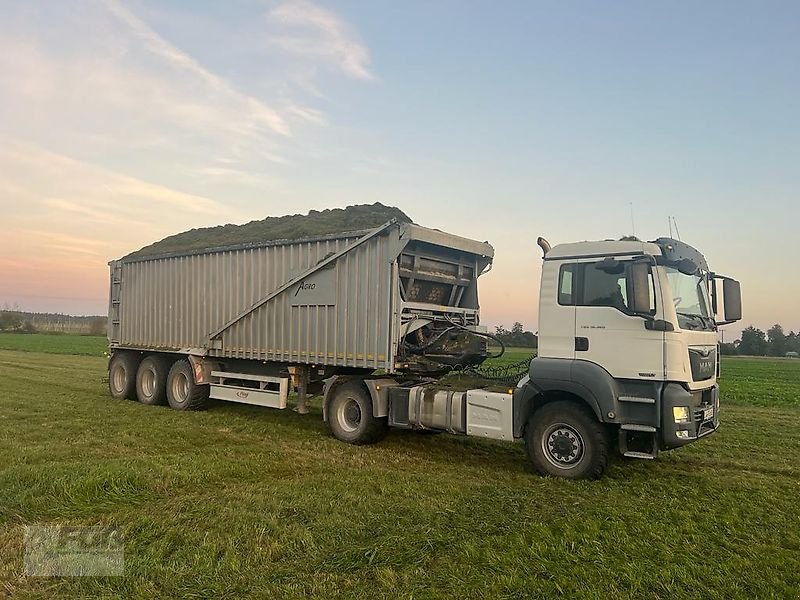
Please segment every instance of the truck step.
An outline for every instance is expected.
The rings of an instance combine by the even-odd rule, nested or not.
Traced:
[[[619,427],[623,430],[628,431],[635,431],[652,433],[656,432],[656,428],[652,426],[633,424],[624,424]]]
[[[626,451],[623,455],[629,458],[646,459],[651,460],[657,457],[652,454],[644,452]]]
[[[655,404],[655,399],[647,397],[625,396],[619,396],[618,399],[621,402],[637,403],[646,404]]]

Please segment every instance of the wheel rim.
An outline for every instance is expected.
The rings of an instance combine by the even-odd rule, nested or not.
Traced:
[[[189,380],[185,373],[176,373],[171,385],[173,398],[179,403],[184,403],[188,397],[189,391]]]
[[[357,402],[351,398],[347,398],[344,402],[340,403],[337,409],[337,421],[343,430],[349,433],[355,432],[359,428],[361,421],[361,409]]]
[[[556,423],[546,430],[542,438],[542,446],[543,454],[552,465],[560,469],[572,469],[580,463],[585,453],[585,444],[581,435],[573,426],[563,423]]]
[[[121,393],[124,391],[126,383],[126,376],[125,369],[120,365],[116,365],[112,371],[112,382],[114,389],[116,393]]]
[[[154,395],[156,386],[156,376],[154,370],[148,368],[142,375],[141,385],[143,393],[146,397],[151,397]]]

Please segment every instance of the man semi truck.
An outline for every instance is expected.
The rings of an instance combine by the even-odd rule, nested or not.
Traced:
[[[323,392],[323,417],[335,438],[355,445],[379,441],[391,427],[445,432],[510,441],[522,439],[537,473],[568,478],[597,478],[604,472],[612,447],[627,457],[654,458],[659,451],[679,447],[715,432],[719,422],[717,326],[742,318],[739,282],[712,272],[700,252],[679,240],[582,242],[552,246],[540,238],[543,260],[539,309],[539,350],[526,375],[509,394],[476,389],[461,392],[436,387],[437,378],[453,369],[478,365],[489,355],[486,330],[480,325],[477,280],[492,264],[492,246],[409,223],[389,222],[372,230],[119,260],[110,262],[109,385],[112,397],[135,399],[145,404],[167,403],[176,410],[202,409],[209,398],[285,409],[290,388],[298,389],[298,412],[306,412],[306,393]],[[717,322],[719,294],[723,300],[723,323]]]

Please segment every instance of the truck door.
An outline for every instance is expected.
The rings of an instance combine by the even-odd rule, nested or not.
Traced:
[[[607,262],[580,262],[576,271],[576,359],[590,361],[604,367],[614,378],[633,379],[664,379],[664,332],[645,329],[646,319],[632,313],[632,287],[631,267],[633,261],[620,260],[616,266],[609,267]],[[651,316],[655,318],[660,305],[660,287],[650,271],[648,279],[651,302]]]
[[[571,359],[575,358],[575,309],[574,300],[575,288],[574,271],[578,264],[558,261],[545,261],[543,267],[540,294],[538,356],[546,358],[560,358]]]

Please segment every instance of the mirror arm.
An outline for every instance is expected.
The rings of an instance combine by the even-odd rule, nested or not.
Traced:
[[[716,274],[710,271],[709,276],[709,281],[711,289],[711,293],[712,309],[714,315],[716,315],[718,311],[718,297],[716,283]]]

